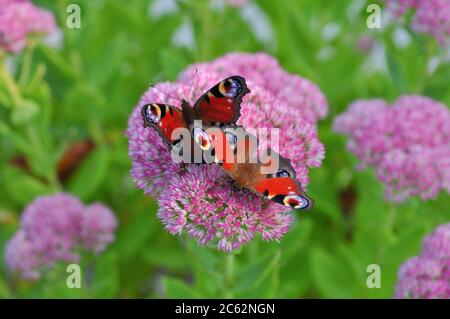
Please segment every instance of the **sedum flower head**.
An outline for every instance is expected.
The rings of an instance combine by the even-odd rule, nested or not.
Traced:
[[[419,196],[425,200],[436,197],[439,191],[443,189],[450,193],[450,163],[449,159],[450,151],[450,113],[444,105],[424,96],[402,96],[391,105],[379,99],[357,101],[351,104],[347,111],[337,117],[334,122],[334,130],[349,136],[348,149],[360,159],[363,167],[367,165],[374,167],[378,178],[385,184],[387,200],[401,202],[412,196]]]
[[[410,10],[414,10],[411,27],[414,31],[422,33],[428,33],[437,39],[440,44],[444,44],[450,42],[450,1],[446,0],[428,0],[424,1],[418,0],[387,0],[388,9],[397,17],[403,16],[407,12]]]
[[[5,258],[8,268],[21,274],[26,279],[38,279],[40,276],[39,270],[42,266],[43,262],[41,255],[23,230],[19,230],[9,241],[6,245],[5,252]]]
[[[450,299],[450,224],[445,224],[440,226],[431,234],[426,237],[423,242],[421,255],[407,260],[400,268],[398,274],[398,281],[394,297],[403,299],[408,298],[435,299]]]
[[[71,195],[63,193],[58,193],[53,195],[38,197],[26,207],[22,215],[19,230],[7,244],[5,257],[7,265],[11,270],[21,273],[24,278],[31,279],[39,278],[41,271],[50,267],[56,262],[60,261],[69,262],[77,262],[80,257],[80,249],[97,253],[101,252],[106,246],[114,240],[114,234],[117,224],[114,214],[106,207],[97,203],[87,207],[82,204],[79,199]]]
[[[49,33],[57,30],[53,14],[46,10],[37,7],[27,0],[0,0],[0,50],[5,50],[9,52],[18,52],[24,48],[26,44],[26,39],[29,34],[40,33]]]
[[[214,165],[203,164],[205,165],[191,165],[181,174],[174,176],[158,196],[160,206],[157,216],[171,234],[180,234],[184,231],[192,238],[196,239],[201,246],[210,243],[216,245],[219,250],[229,252],[248,242],[257,234],[261,235],[263,240],[279,240],[288,230],[293,216],[281,212],[284,208],[278,204],[265,201],[253,193],[242,190],[238,191],[233,189],[232,182],[220,168]]]
[[[95,203],[88,206],[84,209],[81,221],[80,234],[79,234],[83,247],[88,250],[91,250],[95,253],[99,253],[105,250],[106,246],[113,242],[115,238],[114,234],[117,227],[117,221],[113,212],[107,207],[99,203]]]
[[[269,202],[245,190],[238,190],[231,185],[232,181],[215,165],[180,165],[173,162],[168,148],[156,131],[150,127],[144,128],[141,113],[142,105],[152,102],[169,104],[179,108],[183,97],[192,104],[211,87],[223,79],[226,75],[200,67],[195,77],[188,73],[196,67],[192,66],[182,74],[177,82],[156,84],[145,93],[129,118],[126,134],[129,140],[129,155],[132,161],[131,173],[138,187],[144,190],[145,194],[156,196],[160,207],[158,217],[170,233],[175,234],[186,233],[201,244],[209,243],[224,251],[230,251],[238,248],[249,241],[257,235],[261,235],[264,240],[279,240],[288,229],[291,218],[285,215],[285,206]],[[304,188],[308,183],[308,168],[319,166],[324,156],[324,149],[317,136],[317,128],[304,115],[299,107],[291,106],[285,101],[278,98],[252,78],[252,73],[245,75],[236,70],[235,74],[244,75],[251,92],[244,97],[241,106],[241,116],[238,123],[246,129],[253,128],[280,128],[280,154],[290,159]],[[255,55],[260,57],[259,67],[264,69],[264,63],[268,63],[270,68],[277,61],[265,55]],[[305,104],[314,105],[306,96]],[[262,77],[255,73],[253,77]]]

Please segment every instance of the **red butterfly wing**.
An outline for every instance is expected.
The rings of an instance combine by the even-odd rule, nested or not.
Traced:
[[[301,209],[307,209],[311,207],[314,201],[308,198],[298,185],[298,181],[292,177],[270,177],[272,178],[263,179],[254,184],[254,190],[269,199],[283,205]]]
[[[156,129],[166,143],[172,145],[178,141],[177,137],[173,133],[175,129],[180,128],[187,128],[187,124],[185,120],[181,111],[175,107],[164,104],[151,103],[143,106],[141,113],[143,117],[144,121],[144,126],[150,126]]]
[[[235,143],[234,136],[229,134],[223,129],[215,128],[215,130],[211,133],[209,135],[211,141],[211,145],[213,149],[213,154],[215,162],[222,166],[225,171],[230,172],[234,169],[236,164]]]
[[[206,122],[235,123],[240,115],[240,106],[242,99],[242,97],[250,91],[247,86],[244,78],[239,76],[232,76],[225,79],[213,87],[199,98],[193,107],[198,113],[203,121]]]
[[[221,166],[240,187],[247,188],[259,195],[283,205],[294,208],[301,209],[307,209],[312,207],[313,200],[307,197],[296,177],[295,172],[289,161],[271,150],[269,157],[264,158],[263,163],[256,155],[257,138],[248,133],[242,134],[242,127],[223,127],[217,128],[209,136],[210,145],[214,150],[215,161],[221,165]],[[262,170],[266,167],[266,171]]]
[[[293,168],[289,160],[272,151],[269,157],[269,161],[265,160],[265,163],[269,162],[276,157],[278,158],[278,165],[272,173],[268,174],[261,174],[260,178],[256,179],[252,187],[253,190],[267,198],[280,204],[290,207],[300,209],[306,209],[311,208],[313,204],[313,200],[309,198],[303,190],[299,182],[296,178],[295,170]]]

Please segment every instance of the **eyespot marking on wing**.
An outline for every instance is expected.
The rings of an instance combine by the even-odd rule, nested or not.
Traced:
[[[209,150],[211,146],[211,141],[207,133],[200,127],[195,127],[193,130],[194,141],[199,145],[202,150]]]
[[[161,107],[157,104],[149,104],[145,106],[145,116],[146,118],[150,123],[157,124],[159,123],[162,117],[163,116]]]

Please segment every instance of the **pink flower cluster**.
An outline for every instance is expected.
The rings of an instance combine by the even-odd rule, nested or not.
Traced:
[[[62,193],[39,197],[26,207],[22,215],[20,227],[18,231],[7,244],[5,255],[6,263],[11,270],[20,273],[25,279],[38,279],[42,271],[50,267],[57,261],[73,262],[78,261],[80,257],[79,252],[80,248],[97,253],[103,251],[114,239],[114,233],[117,226],[117,221],[113,212],[101,204],[96,203],[85,207],[79,199],[71,195]]]
[[[412,22],[412,28],[417,32],[427,33],[433,36],[442,44],[444,44],[450,40],[450,1],[446,0],[428,0],[424,1],[418,0],[387,0],[388,9],[396,16],[402,16],[410,9],[414,9],[415,11]]]
[[[173,162],[168,147],[153,128],[143,128],[143,120],[140,112],[143,105],[151,102],[162,103],[180,107],[182,98],[186,98],[191,104],[211,87],[229,75],[243,75],[251,92],[244,97],[241,106],[241,116],[238,123],[246,128],[280,128],[280,153],[291,160],[298,178],[304,187],[309,183],[308,168],[320,166],[324,155],[324,148],[318,138],[316,125],[305,118],[304,109],[312,110],[318,101],[326,108],[326,103],[321,92],[310,82],[298,77],[299,81],[291,81],[285,80],[284,84],[291,87],[292,92],[297,92],[297,105],[290,105],[282,96],[275,95],[280,84],[273,77],[284,73],[272,57],[262,54],[246,54],[236,53],[227,55],[212,62],[213,67],[206,64],[191,66],[181,74],[179,80],[174,83],[161,83],[145,92],[129,119],[126,135],[129,139],[129,155],[132,161],[131,173],[138,187],[144,190],[145,194],[157,197],[160,207],[157,215],[170,233],[179,235],[183,231],[203,245],[208,243],[215,244],[219,250],[228,252],[251,240],[255,234],[260,234],[264,240],[278,240],[286,233],[292,218],[286,215],[284,206],[266,201],[251,193],[235,189],[227,175],[214,165],[202,165],[188,164],[187,168]],[[259,84],[265,76],[271,76],[273,80]],[[310,92],[303,91],[305,85],[311,88]],[[251,65],[245,70],[243,60]],[[242,63],[242,67],[236,68],[235,63]],[[194,79],[195,67],[199,71]],[[223,69],[217,68],[219,64],[223,65]]]
[[[18,52],[24,48],[26,44],[26,39],[29,34],[36,33],[49,33],[56,30],[56,24],[52,13],[46,10],[37,7],[27,0],[0,0],[0,50],[5,50],[11,52]]]
[[[160,208],[158,212],[158,217],[171,234],[181,234],[183,230],[192,238],[198,239],[199,244],[203,245],[216,239],[218,250],[229,251],[237,249],[243,244],[248,242],[253,238],[255,233],[261,234],[263,240],[279,240],[287,232],[292,219],[291,215],[280,213],[280,205],[270,202],[262,201],[250,192],[238,191],[232,189],[231,183],[218,166],[203,166],[191,165],[182,173],[170,179],[158,197]]]
[[[418,195],[425,200],[436,197],[439,191],[443,189],[450,193],[450,112],[445,105],[423,96],[401,96],[394,104],[388,105],[385,101],[377,99],[369,100],[360,100],[351,104],[347,111],[337,117],[334,122],[334,130],[349,136],[348,149],[362,161],[362,167],[369,165],[375,168],[377,176],[386,186],[387,199],[392,201],[401,202],[409,197]]]
[[[450,223],[440,226],[431,234],[426,237],[423,242],[421,255],[407,260],[400,268],[398,274],[398,281],[394,297],[402,299],[408,298],[423,299],[450,299]]]

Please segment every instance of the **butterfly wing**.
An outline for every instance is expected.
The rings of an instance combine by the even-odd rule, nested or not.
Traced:
[[[313,200],[307,196],[303,190],[299,181],[297,180],[295,171],[291,165],[289,160],[272,151],[270,156],[272,160],[276,157],[278,157],[278,167],[272,172],[267,174],[259,173],[259,178],[253,178],[254,183],[250,187],[253,191],[263,195],[266,198],[286,206],[298,209],[307,209],[311,208],[313,204]]]
[[[144,124],[145,128],[149,126],[154,128],[161,136],[165,142],[171,146],[176,145],[179,141],[179,137],[173,132],[179,128],[187,128],[187,124],[183,116],[182,112],[178,108],[164,104],[152,103],[143,106],[141,112],[142,117],[143,115]]]
[[[256,156],[257,138],[250,134],[242,134],[243,128],[239,127],[225,127],[217,128],[212,134],[208,131],[208,136],[210,147],[214,150],[213,154],[217,163],[226,171],[239,187],[246,188],[258,195],[286,206],[298,209],[307,209],[313,206],[313,200],[309,198],[303,190],[300,183],[296,178],[296,174],[289,160],[272,151],[267,152],[271,155],[264,156],[262,160]]]
[[[211,122],[226,123],[228,124],[236,122],[240,115],[240,104],[244,95],[250,92],[243,77],[237,76],[231,76],[218,83],[198,99],[194,106],[195,111],[199,114],[203,122]]]

